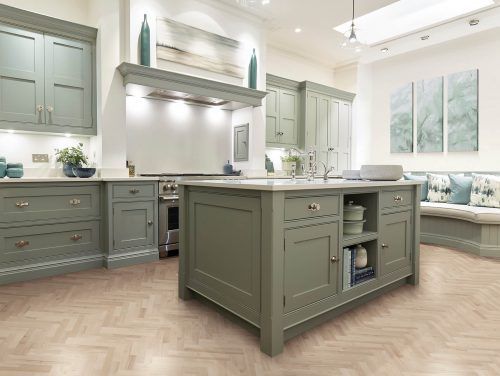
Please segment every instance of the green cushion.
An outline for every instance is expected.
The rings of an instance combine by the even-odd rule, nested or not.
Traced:
[[[0,160],[0,178],[2,178],[6,176],[6,174],[7,166],[5,162],[1,162]]]
[[[422,181],[423,183],[421,186],[421,201],[427,201],[428,191],[428,180],[426,176],[423,176],[413,175],[409,173],[404,173],[406,174],[403,174],[405,180],[409,180]]]
[[[448,203],[457,204],[469,204],[470,200],[472,185],[472,177],[468,177],[461,175],[449,174],[450,181],[450,185],[451,193],[449,198]]]
[[[23,167],[23,163],[7,163],[7,168],[9,169],[13,168],[11,169],[17,168],[15,169],[19,168],[22,169]]]
[[[8,168],[7,171],[7,177],[12,178],[19,178],[23,177],[24,173],[23,169],[21,168]]]

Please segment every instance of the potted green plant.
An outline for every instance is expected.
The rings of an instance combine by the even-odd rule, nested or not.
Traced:
[[[88,164],[88,159],[83,150],[83,143],[79,143],[76,147],[68,147],[61,149],[56,149],[56,161],[63,164],[63,172],[65,176],[70,177],[76,177],[75,172],[76,168],[81,167]]]
[[[282,158],[282,166],[283,170],[287,172],[288,175],[290,175],[293,168],[294,165],[296,170],[300,165],[302,161],[302,157],[295,155],[288,155],[283,157]]]

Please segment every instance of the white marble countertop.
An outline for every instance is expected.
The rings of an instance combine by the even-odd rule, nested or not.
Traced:
[[[62,182],[64,183],[69,182],[73,183],[92,182],[103,182],[101,181],[119,182],[123,181],[124,182],[149,181],[158,181],[158,177],[98,177],[84,178],[52,177],[33,177],[13,178],[9,178],[0,178],[0,184],[33,183],[57,183]]]
[[[182,185],[239,189],[270,191],[312,190],[325,189],[335,189],[356,188],[373,187],[396,186],[402,186],[421,185],[421,181],[408,180],[388,181],[345,180],[343,179],[330,179],[326,182],[321,179],[316,179],[310,182],[304,179],[297,179],[293,181],[290,179],[242,179],[240,180],[206,180],[180,181],[179,184]]]

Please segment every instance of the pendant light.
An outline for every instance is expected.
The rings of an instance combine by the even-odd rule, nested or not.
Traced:
[[[360,42],[356,33],[357,29],[355,26],[354,22],[355,14],[355,7],[354,0],[352,2],[352,20],[350,28],[343,34],[345,38],[342,44],[341,45],[342,48],[346,49],[353,50],[356,52],[361,52],[362,50],[362,45]]]

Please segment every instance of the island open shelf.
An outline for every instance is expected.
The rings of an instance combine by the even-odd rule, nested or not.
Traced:
[[[284,341],[369,300],[406,283],[418,284],[419,246],[419,219],[420,183],[413,181],[381,182],[292,182],[265,180],[221,181],[183,181],[180,190],[180,235],[179,296],[183,299],[198,298],[202,301],[208,299],[232,315],[237,316],[259,330],[261,350],[272,357],[283,350]],[[361,243],[368,251],[368,262],[375,270],[375,278],[348,289],[343,289],[343,248]],[[354,197],[357,203],[367,207],[367,227],[361,235],[343,236],[343,204]],[[412,199],[403,203],[392,198],[402,193]]]

